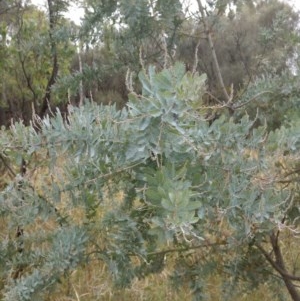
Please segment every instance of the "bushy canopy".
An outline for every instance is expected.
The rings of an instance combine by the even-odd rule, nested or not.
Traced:
[[[248,99],[240,98],[240,116],[238,120],[228,114],[224,103],[209,108],[202,99],[206,89],[206,76],[187,72],[183,63],[177,63],[172,67],[156,72],[154,66],[140,73],[139,77],[143,90],[142,94],[130,92],[128,105],[119,111],[113,105],[99,106],[89,102],[78,108],[70,106],[68,116],[63,116],[59,110],[50,118],[37,119],[27,128],[21,123],[14,124],[9,131],[2,130],[0,155],[26,165],[27,171],[23,171],[12,180],[0,194],[0,211],[3,222],[1,226],[0,265],[3,300],[40,300],[74,270],[99,260],[104,262],[112,273],[116,285],[120,287],[128,286],[135,277],[142,278],[151,273],[159,273],[170,256],[176,259],[172,279],[177,284],[189,283],[196,300],[201,300],[207,292],[208,275],[221,275],[224,287],[224,298],[232,296],[240,290],[253,288],[262,283],[269,284],[278,297],[283,282],[287,285],[299,280],[299,275],[290,273],[291,264],[281,249],[280,240],[285,230],[297,237],[299,221],[299,154],[300,140],[299,121],[294,121],[271,133],[265,125],[257,127],[255,118],[251,120],[244,109]],[[33,172],[41,164],[49,167],[49,172],[41,175],[40,185],[32,181]],[[221,116],[214,120],[210,119],[212,112],[216,112]],[[297,290],[288,288],[291,295]]]

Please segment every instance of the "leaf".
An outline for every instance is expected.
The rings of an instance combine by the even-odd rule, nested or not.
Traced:
[[[150,125],[151,119],[151,118],[147,116],[142,118],[139,126],[139,130],[142,131],[143,131]]]
[[[173,89],[172,83],[170,79],[171,75],[170,74],[167,70],[163,70],[165,71],[161,73],[156,75],[153,84],[154,84],[156,89],[160,91],[169,91],[173,90]]]
[[[189,211],[195,210],[201,208],[202,204],[200,201],[190,201],[186,207],[186,210]]]
[[[145,76],[144,72],[140,72],[138,76],[144,90],[145,95],[151,95],[152,93],[151,83],[150,83],[148,78]]]
[[[162,199],[161,204],[162,205],[164,209],[171,211],[174,211],[175,207],[176,208],[174,203],[169,199]]]
[[[151,203],[155,205],[159,205],[161,202],[161,196],[157,191],[157,189],[153,188],[148,188],[146,191],[146,200],[151,202]]]

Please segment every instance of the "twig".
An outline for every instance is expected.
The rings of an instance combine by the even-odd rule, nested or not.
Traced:
[[[240,108],[255,100],[258,97],[262,95],[267,93],[274,94],[274,92],[270,91],[263,91],[259,93],[254,96],[249,100],[239,105],[233,105],[232,108],[233,109],[235,110]]]
[[[221,241],[219,242],[209,243],[209,242],[207,243],[195,246],[188,247],[184,248],[176,248],[160,251],[156,252],[152,252],[148,253],[149,256],[160,255],[169,253],[184,252],[191,250],[192,250],[209,247],[218,246],[223,246],[229,244],[225,241]]]

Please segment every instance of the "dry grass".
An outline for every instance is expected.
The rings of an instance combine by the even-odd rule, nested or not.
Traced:
[[[142,280],[135,280],[130,288],[120,290],[113,288],[110,276],[105,267],[100,262],[97,265],[84,268],[73,272],[68,282],[59,290],[48,299],[48,301],[65,301],[69,300],[92,301],[92,300],[107,301],[132,300],[130,301],[141,300],[153,301],[158,300],[175,301],[184,300],[191,300],[191,295],[189,291],[183,288],[178,294],[168,284],[168,274],[165,270],[161,275],[154,275]]]
[[[184,286],[177,291],[169,285],[168,276],[170,272],[168,266],[164,272],[158,275],[152,275],[142,280],[135,280],[130,288],[126,289],[118,290],[113,287],[111,278],[105,267],[100,263],[80,269],[73,272],[70,276],[69,280],[60,287],[56,292],[51,295],[47,301],[121,301],[158,301],[162,300],[167,301],[192,301],[192,295],[188,287]],[[233,301],[251,301],[274,300],[274,296],[270,292],[267,286],[262,285],[256,290],[251,292],[251,294],[243,294],[231,299]],[[215,301],[223,301],[223,296],[220,287],[221,279],[217,277],[208,279],[207,291],[210,295],[208,300]]]

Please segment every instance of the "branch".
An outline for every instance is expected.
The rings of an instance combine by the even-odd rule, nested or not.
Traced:
[[[235,110],[240,108],[257,99],[257,97],[258,97],[262,95],[267,93],[274,94],[274,92],[270,91],[263,91],[259,93],[254,96],[249,100],[248,100],[245,102],[241,104],[234,106],[231,107]]]
[[[260,250],[267,260],[272,266],[281,276],[290,295],[293,301],[300,301],[300,295],[292,281],[300,281],[300,277],[298,277],[294,275],[289,274],[286,269],[284,261],[278,241],[280,231],[277,231],[277,233],[272,232],[270,236],[270,242],[272,246],[272,252],[274,253],[275,259],[275,260],[258,244],[256,245],[258,248]],[[283,221],[284,223],[284,218]]]
[[[179,252],[186,252],[186,251],[198,249],[207,247],[218,246],[227,245],[227,242],[225,241],[219,241],[221,242],[208,243],[195,246],[188,247],[184,248],[175,248],[161,251],[148,253],[149,256],[161,255],[163,254]]]
[[[282,276],[289,278],[290,280],[299,281],[300,281],[300,277],[295,276],[288,273],[278,265],[276,261],[273,260],[271,256],[260,244],[256,244],[256,246],[261,252],[265,257],[266,259],[277,272]]]

